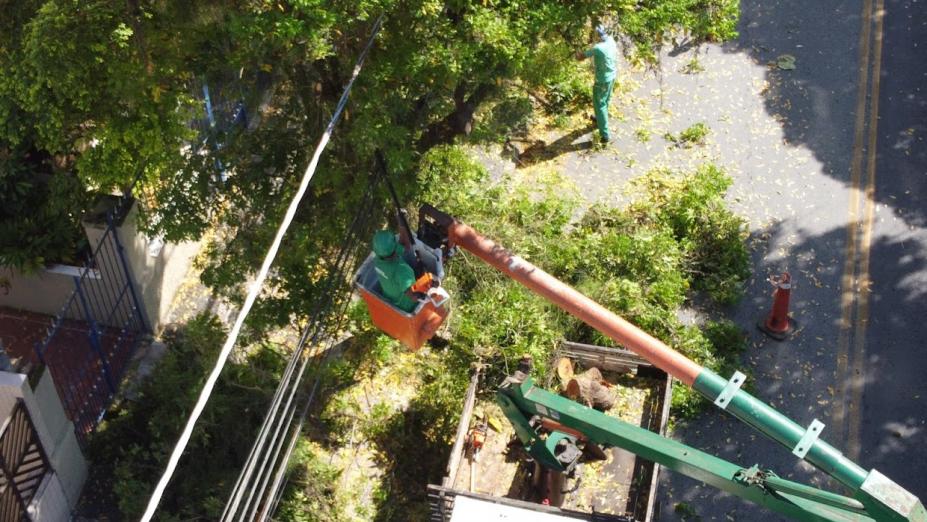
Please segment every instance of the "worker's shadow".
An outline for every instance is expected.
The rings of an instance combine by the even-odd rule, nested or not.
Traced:
[[[506,149],[511,153],[517,168],[526,168],[541,162],[548,161],[566,153],[591,149],[593,144],[592,139],[577,142],[581,137],[594,131],[596,127],[593,123],[577,129],[561,137],[549,144],[542,140],[537,140],[521,152],[512,141],[506,141]]]

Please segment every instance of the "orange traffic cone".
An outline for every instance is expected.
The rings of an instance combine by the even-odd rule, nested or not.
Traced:
[[[773,339],[780,341],[785,340],[796,326],[795,321],[788,315],[789,311],[789,303],[791,288],[791,281],[789,273],[785,272],[780,277],[772,276],[769,280],[775,288],[773,296],[773,303],[771,311],[765,319],[761,319],[757,325],[759,329]]]

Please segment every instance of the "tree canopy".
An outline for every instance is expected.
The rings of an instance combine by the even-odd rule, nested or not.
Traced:
[[[28,242],[37,226],[73,226],[85,201],[82,190],[111,191],[127,187],[141,171],[137,189],[147,230],[171,240],[198,238],[210,224],[224,224],[231,233],[213,250],[203,279],[225,295],[237,297],[239,284],[260,259],[288,199],[367,39],[374,19],[385,12],[385,23],[287,241],[271,283],[280,299],[267,299],[254,318],[279,323],[299,314],[311,292],[304,275],[342,234],[344,222],[364,189],[375,147],[386,150],[403,198],[412,198],[421,188],[412,174],[422,152],[471,133],[481,106],[526,92],[564,105],[587,100],[581,65],[571,59],[572,53],[590,44],[593,24],[602,22],[625,33],[626,53],[647,58],[673,32],[689,33],[695,41],[731,37],[737,14],[735,0],[666,0],[500,1],[496,0],[226,1],[189,2],[34,0],[7,4],[0,33],[0,185],[17,189],[2,191],[2,226],[9,232],[0,247],[0,263],[17,266],[37,265],[49,256],[42,241]],[[203,85],[211,88],[215,125],[205,124]],[[247,124],[231,125],[233,104],[248,112]],[[44,210],[36,212],[9,211],[9,201]]]

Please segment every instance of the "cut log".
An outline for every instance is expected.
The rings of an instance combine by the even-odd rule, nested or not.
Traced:
[[[609,410],[614,405],[615,399],[608,384],[604,379],[600,371],[596,368],[591,368],[581,374],[574,376],[567,381],[565,388],[564,395],[571,399],[601,411]]]

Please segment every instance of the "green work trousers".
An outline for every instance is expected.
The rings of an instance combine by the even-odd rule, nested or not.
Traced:
[[[608,121],[608,109],[613,88],[614,83],[614,79],[607,82],[595,82],[593,90],[593,99],[594,111],[599,132],[602,140],[606,142],[610,140]]]

